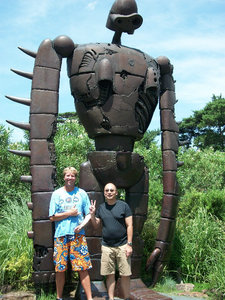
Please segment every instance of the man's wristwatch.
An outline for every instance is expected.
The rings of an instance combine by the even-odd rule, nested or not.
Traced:
[[[132,242],[127,242],[128,245],[132,247]]]

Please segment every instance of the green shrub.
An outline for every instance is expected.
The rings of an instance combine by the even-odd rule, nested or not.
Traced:
[[[29,175],[29,160],[28,158],[15,155],[9,152],[8,149],[15,150],[26,150],[28,147],[28,143],[21,143],[19,142],[15,143],[11,143],[10,138],[12,131],[6,128],[0,124],[0,210],[4,207],[5,202],[7,202],[7,199],[13,199],[13,202],[20,201],[21,196],[24,197],[29,194],[29,190],[30,186],[22,183],[20,179],[21,175]]]
[[[21,254],[14,257],[9,258],[9,260],[5,261],[5,264],[3,269],[4,275],[4,281],[11,285],[20,289],[26,288],[24,289],[26,289],[31,279],[32,266],[31,263],[31,258],[27,256],[27,253],[21,253]]]
[[[33,248],[32,241],[28,239],[27,235],[27,231],[31,229],[31,214],[26,205],[25,200],[24,200],[19,203],[13,200],[8,200],[7,205],[5,205],[5,209],[1,211],[0,228],[1,235],[0,244],[0,282],[1,286],[5,284],[21,288],[26,284],[29,282],[32,270],[32,260]]]
[[[184,161],[184,165],[179,169],[178,174],[178,178],[179,184],[181,188],[181,195],[185,194],[190,190],[196,190],[202,192],[210,190],[219,190],[224,188],[225,184],[225,159],[224,152],[214,151],[210,148],[202,151],[198,150],[190,149],[183,152],[180,149],[179,156],[179,160]]]
[[[162,153],[159,147],[154,143],[152,143],[146,148],[144,144],[140,141],[135,144],[135,147],[134,152],[135,152],[144,157],[145,164],[146,164],[149,170],[149,205],[150,211],[153,207],[155,208],[156,208],[156,206],[159,211],[161,210],[161,206],[163,195],[162,174]]]
[[[222,220],[225,221],[225,189],[220,189],[222,190],[215,189],[204,191],[205,192],[194,190],[196,189],[192,189],[185,193],[183,197],[181,197],[179,207],[179,214],[178,218],[187,218],[187,217],[191,219],[195,217],[199,208],[205,208],[208,213],[213,215]]]
[[[187,282],[208,282],[212,288],[221,291],[225,288],[225,234],[223,222],[210,214],[208,214],[206,208],[200,208],[192,219],[178,219],[177,226],[177,238],[180,242],[180,248],[173,247],[173,257],[180,257],[180,271],[183,280]]]
[[[79,173],[80,166],[83,162],[87,161],[87,153],[94,150],[94,142],[89,138],[82,125],[80,125],[78,120],[72,119],[73,120],[68,120],[61,124],[58,124],[57,132],[55,138],[54,137],[56,156],[57,178],[57,186],[62,186],[64,183],[62,173],[64,168],[68,166],[72,166],[76,168]]]

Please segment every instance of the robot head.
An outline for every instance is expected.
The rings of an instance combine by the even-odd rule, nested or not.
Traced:
[[[129,34],[133,34],[134,30],[138,28],[142,25],[143,20],[141,16],[137,12],[137,5],[135,1],[136,0],[116,0],[113,5],[109,13],[106,25],[107,28],[116,32],[125,32]]]

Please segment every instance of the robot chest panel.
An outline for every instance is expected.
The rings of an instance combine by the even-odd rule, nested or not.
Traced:
[[[113,44],[90,44],[77,47],[74,52],[73,57],[69,62],[68,67],[68,72],[70,77],[75,76],[79,74],[91,73],[95,73],[97,77],[102,75],[104,69],[104,76],[112,77],[116,74],[120,74],[123,79],[128,75],[131,75],[145,78],[144,77],[146,73],[147,64],[146,59],[143,53],[137,50],[130,48],[122,46],[118,46]]]
[[[95,101],[100,98],[105,91],[111,89],[112,92],[119,95],[129,95],[140,88],[143,82],[145,81],[148,67],[148,62],[144,53],[134,49],[112,44],[87,44],[89,45],[78,46],[75,50],[72,58],[68,62],[68,72],[70,79],[71,93],[75,96],[76,101],[89,102]]]

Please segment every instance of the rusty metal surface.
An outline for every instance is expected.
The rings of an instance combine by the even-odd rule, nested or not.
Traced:
[[[50,199],[51,199],[52,192],[41,192],[37,193],[32,193],[32,214],[33,220],[48,220]]]
[[[162,217],[175,219],[177,214],[177,208],[179,197],[175,195],[169,194],[164,194],[163,197],[163,203],[162,207],[161,214]]]
[[[31,140],[30,143],[30,147],[32,155],[30,162],[30,165],[51,165],[53,162],[51,154],[51,148],[55,146],[53,144],[49,144],[46,140],[41,140],[41,139],[39,140]]]
[[[31,94],[32,101],[30,110],[31,114],[41,114],[39,113],[46,114],[57,114],[58,110],[58,93],[54,91],[44,90],[33,90]]]

